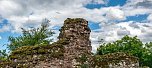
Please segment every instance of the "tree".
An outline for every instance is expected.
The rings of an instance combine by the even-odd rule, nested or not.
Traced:
[[[142,58],[143,58],[142,63],[145,63],[142,65],[146,66],[150,66],[148,67],[152,68],[152,42],[148,42],[150,43],[146,43],[144,46],[144,50]]]
[[[32,28],[29,30],[27,30],[23,28],[21,28],[22,30],[22,35],[21,35],[18,37],[14,37],[10,36],[8,40],[10,41],[10,44],[8,44],[8,47],[11,51],[19,47],[24,46],[31,46],[38,45],[42,45],[46,44],[46,45],[50,43],[50,42],[53,40],[49,38],[55,33],[53,32],[49,29],[48,30],[49,24],[48,25],[49,21],[50,20],[45,19],[44,22],[42,22],[41,26],[38,28]]]
[[[139,58],[139,62],[141,66],[146,66],[144,65],[151,67],[152,67],[152,63],[149,62],[151,62],[152,53],[151,55],[152,51],[150,52],[151,49],[148,48],[151,47],[152,49],[152,43],[149,44],[147,43],[145,48],[144,45],[141,40],[137,38],[137,36],[133,37],[129,37],[128,35],[125,36],[121,39],[111,43],[105,43],[101,44],[101,45],[97,50],[97,54],[102,55],[110,53],[119,52],[124,52],[137,57]],[[148,61],[149,63],[147,63]]]
[[[8,53],[7,55],[6,50],[0,50],[0,60],[6,60],[8,56]]]

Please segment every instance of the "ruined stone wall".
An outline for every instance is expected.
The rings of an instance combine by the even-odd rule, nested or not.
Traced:
[[[72,19],[69,18],[64,21],[64,25],[61,27],[59,37],[58,37],[60,42],[60,40],[65,40],[69,42],[68,44],[64,45],[64,56],[63,54],[64,59],[63,60],[57,59],[52,61],[54,62],[49,61],[51,62],[43,62],[42,60],[41,64],[35,66],[37,67],[41,67],[39,66],[43,67],[46,66],[44,67],[60,68],[69,68],[80,67],[77,65],[81,65],[82,64],[78,62],[77,59],[79,59],[79,58],[82,54],[91,55],[91,43],[89,38],[91,30],[90,29],[88,26],[88,21],[85,20],[80,18]],[[58,64],[59,63],[61,64]]]
[[[27,46],[19,48],[11,53],[10,58],[10,59],[1,63],[0,62],[0,67],[5,68],[139,68],[138,58],[137,60],[137,58],[124,53],[115,53],[104,55],[93,55],[91,52],[92,46],[91,48],[91,43],[89,38],[91,30],[90,29],[88,26],[88,21],[84,20],[86,19],[78,18],[67,18],[64,22],[63,26],[61,27],[59,36],[58,38],[59,40],[50,45],[34,46]]]
[[[88,21],[85,20],[80,18],[72,19],[69,18],[65,20],[64,23],[63,27],[61,27],[59,37],[58,36],[59,40],[62,39],[66,39],[70,42],[69,44],[64,46],[65,47],[64,60],[65,68],[71,68],[75,66],[74,62],[75,63],[77,63],[75,59],[76,58],[80,56],[85,53],[91,54],[91,43],[89,38],[91,30],[90,29],[88,26]],[[74,63],[71,63],[72,62]]]
[[[125,53],[119,52],[115,53],[112,53],[104,55],[96,55],[95,54],[93,63],[95,68],[139,68],[139,65],[138,58],[135,57]]]
[[[0,68],[40,68],[45,67],[49,68],[51,65],[51,68],[55,68],[52,66],[58,66],[56,67],[61,68],[63,67],[60,67],[64,65],[60,63],[64,59],[63,54],[64,56],[63,52],[64,54],[64,47],[63,47],[66,43],[67,45],[67,42],[62,40],[59,41],[54,43],[50,45],[46,45],[32,46],[25,46],[21,47],[14,51],[13,51],[9,57],[9,59],[5,61],[0,63]]]

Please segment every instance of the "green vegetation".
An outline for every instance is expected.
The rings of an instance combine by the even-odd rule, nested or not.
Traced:
[[[129,62],[136,63],[138,62],[138,58],[130,55],[126,53],[122,52],[117,52],[115,53],[110,53],[103,55],[95,55],[93,59],[94,63],[93,62],[94,68],[96,66],[105,68],[109,68],[109,64],[113,64],[114,65],[120,62],[124,60]],[[130,59],[127,59],[128,58]],[[118,64],[118,65],[119,65],[120,64]]]
[[[23,28],[21,28],[22,30],[22,35],[18,37],[14,37],[10,36],[8,40],[10,41],[10,44],[8,44],[9,51],[10,49],[11,51],[14,50],[19,47],[25,46],[29,46],[42,45],[48,45],[52,40],[53,39],[48,39],[55,33],[53,32],[49,29],[48,30],[49,24],[48,25],[49,22],[46,18],[45,20],[41,25],[39,28],[32,28],[29,30],[27,30]]]
[[[6,60],[8,57],[8,53],[7,55],[6,50],[0,50],[0,60]]]
[[[84,20],[81,18],[76,18],[74,19],[68,18],[64,21],[65,23],[64,24],[76,23],[81,22]]]
[[[89,68],[89,65],[87,64],[83,64],[79,67],[82,68]]]
[[[69,42],[67,40],[61,39],[63,40],[60,40],[49,45],[45,45],[31,46],[24,46],[20,47],[15,50],[13,50],[9,56],[9,59],[0,63],[0,67],[1,67],[5,68],[6,66],[7,65],[14,68],[18,67],[19,68],[30,68],[34,67],[37,63],[41,61],[45,61],[47,59],[57,59],[55,58],[59,59],[63,59],[64,57],[63,58],[64,52],[64,48],[63,46],[68,44]],[[13,61],[16,60],[15,62]]]
[[[148,67],[152,68],[152,42],[148,43],[146,43],[144,48],[141,64],[142,62],[143,66],[150,66]]]
[[[122,52],[127,53],[130,55],[132,55],[139,58],[139,62],[141,66],[147,66],[152,67],[152,62],[151,64],[152,60],[152,57],[151,59],[152,55],[152,43],[146,43],[145,45],[140,41],[141,40],[136,37],[138,36],[132,37],[130,37],[126,35],[127,36],[125,36],[120,40],[114,41],[116,42],[109,43],[105,43],[101,44],[101,46],[97,49],[97,53],[98,55],[102,55],[110,53]]]
[[[7,44],[8,49],[12,52],[13,51],[17,48],[24,46],[36,46],[45,45],[49,45],[50,42],[52,42],[52,39],[49,38],[55,33],[53,32],[48,28],[49,26],[49,20],[45,19],[42,23],[40,27],[36,28],[32,28],[29,30],[22,28],[21,27],[22,31],[22,35],[21,35],[18,37],[14,37],[10,36],[8,39],[10,43],[11,44]],[[5,59],[9,58],[7,52],[6,54],[6,50],[0,50],[0,60],[7,60]]]
[[[81,68],[89,68],[91,66],[88,62],[92,59],[89,58],[89,55],[84,53],[85,54],[82,54],[78,57],[76,59],[77,62],[80,62],[80,65],[77,65]]]
[[[46,20],[43,22],[39,28],[32,28],[29,30],[22,28],[22,35],[18,37],[14,37],[10,36],[9,38],[10,44],[7,45],[11,53],[8,57],[8,53],[7,55],[6,50],[0,50],[0,62],[3,61],[0,64],[0,66],[4,67],[7,65],[11,66],[12,67],[23,67],[27,68],[27,67],[36,65],[39,61],[43,61],[47,59],[61,59],[63,60],[65,56],[64,57],[65,50],[64,45],[68,45],[69,43],[69,38],[61,37],[60,40],[51,44],[48,44],[53,40],[49,38],[55,33],[48,29],[49,26],[48,23],[50,21]],[[107,65],[110,63],[116,63],[121,61],[122,60],[126,60],[132,62],[138,62],[138,58],[141,66],[147,66],[151,68],[152,68],[152,42],[147,43],[145,44],[136,37],[138,36],[132,37],[130,37],[126,35],[121,39],[111,43],[102,43],[98,49],[97,50],[97,54],[93,56],[90,56],[90,54],[83,54],[78,57],[75,57],[76,61],[80,62],[81,63],[79,66],[79,67],[84,68],[89,68],[92,64],[94,67],[98,66],[107,68]],[[66,29],[68,29],[69,28],[63,27],[61,28]],[[68,22],[68,19],[66,24],[71,23],[71,22]],[[80,20],[78,19],[74,19],[75,21]],[[65,36],[63,35],[65,34],[61,35],[59,36]],[[76,23],[74,22],[72,22],[72,23]],[[130,59],[125,59],[128,58]],[[27,63],[29,64],[24,64]]]

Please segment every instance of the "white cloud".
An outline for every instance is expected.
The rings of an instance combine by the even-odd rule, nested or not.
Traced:
[[[10,25],[9,24],[7,25],[3,25],[1,29],[0,27],[0,34],[1,32],[10,31]]]
[[[150,14],[147,19],[148,20],[152,22],[152,14]]]
[[[126,15],[126,16],[135,16],[135,15],[139,15],[139,14],[149,14],[149,13],[152,13],[152,7],[151,6],[152,6],[151,4],[152,4],[152,1],[151,0],[128,0],[127,3],[124,6],[121,7],[123,11],[123,9]],[[151,7],[151,8],[150,8]]]
[[[98,41],[102,42],[100,40],[100,39],[104,39],[102,41],[107,43],[108,42],[112,42],[122,38],[123,36],[128,35],[132,37],[134,36],[138,36],[139,40],[140,38],[142,42],[143,41],[144,43],[152,41],[152,29],[151,31],[152,27],[152,23],[150,23],[146,22],[142,23],[130,21],[128,22],[123,22],[112,24],[114,23],[108,24],[110,23],[104,23],[106,24],[102,25],[102,28],[97,30],[96,32],[96,30],[92,31],[91,36],[92,43],[93,49],[94,54],[96,52],[96,48],[100,47],[99,46],[99,42]]]
[[[121,29],[117,31],[117,35],[120,36],[130,35],[130,31],[125,29]]]
[[[1,13],[0,13],[3,17],[7,17],[13,15],[20,15],[23,9],[24,11],[24,8],[23,8],[18,4],[11,0],[1,0],[0,3],[0,9]]]
[[[124,13],[125,11],[126,16],[133,16],[141,14],[147,14],[151,13],[152,10],[151,9],[143,8],[139,7],[141,8],[128,7],[123,7]]]
[[[127,5],[135,5],[140,2],[143,2],[145,0],[127,0]]]
[[[0,37],[0,41],[2,39],[1,35]]]
[[[38,0],[29,0],[25,1],[15,0],[14,1],[10,0],[1,0],[0,3],[0,11],[1,11],[0,15],[1,15],[5,18],[9,20],[11,25],[12,25],[13,32],[20,32],[20,27],[26,27],[28,24],[28,26],[32,24],[36,25],[40,24],[40,23],[43,18],[47,18],[51,20],[50,25],[51,23],[51,27],[58,25],[62,25],[64,20],[68,17],[81,17],[86,19],[90,21],[92,21],[99,22],[107,19],[102,16],[103,15],[105,11],[104,9],[106,8],[100,9],[99,10],[97,9],[91,10],[84,7],[83,6],[88,3],[104,3],[103,0],[70,0],[65,1],[61,0],[44,0],[46,1]]]
[[[88,0],[88,3],[99,4],[104,4],[105,3],[104,0]]]
[[[107,8],[95,9],[91,10],[84,7],[83,6],[89,3],[93,3],[98,4],[104,3],[103,0],[65,0],[67,1],[61,0],[44,0],[46,1],[38,0],[27,0],[23,1],[19,0],[1,0],[0,3],[0,11],[1,11],[0,15],[1,15],[8,20],[10,25],[8,26],[3,26],[0,30],[0,32],[10,31],[13,32],[21,32],[21,29],[19,28],[23,27],[25,28],[32,25],[33,26],[38,26],[41,22],[43,18],[47,18],[51,20],[50,25],[52,26],[50,27],[57,26],[62,26],[63,23],[66,18],[70,17],[74,18],[75,17],[81,17],[86,19],[90,21],[96,22],[107,21],[107,19],[103,16],[107,11],[108,10]],[[54,31],[56,32],[55,37],[57,37],[59,32],[58,31]],[[92,47],[96,49],[96,46]],[[58,39],[54,39],[55,41]]]
[[[126,4],[124,6],[104,7],[97,9],[88,9],[83,6],[89,3],[102,4],[106,3],[106,1],[104,0],[65,0],[67,1],[61,0],[23,0],[0,0],[0,15],[4,18],[5,18],[9,21],[9,25],[7,25],[3,26],[0,30],[0,32],[10,31],[15,32],[19,32],[21,31],[20,28],[23,27],[27,28],[29,26],[39,26],[43,18],[47,18],[51,20],[50,25],[52,26],[50,27],[58,26],[62,26],[63,23],[66,18],[70,17],[74,18],[75,17],[79,17],[87,19],[88,21],[97,22],[101,22],[100,24],[101,28],[93,31],[92,30],[91,37],[93,49],[93,52],[97,50],[95,49],[99,46],[98,41],[99,39],[103,38],[105,42],[111,42],[121,38],[122,36],[127,34],[128,35],[133,36],[137,35],[143,41],[152,41],[151,36],[150,38],[152,31],[151,32],[152,26],[152,24],[150,24],[152,21],[152,11],[151,7],[145,7],[150,4],[146,2],[152,0],[128,0]],[[120,20],[125,20],[127,16],[133,16],[138,15],[140,14],[150,14],[147,19],[147,20],[151,22],[145,22],[144,24],[139,22],[135,22],[131,21],[127,22],[113,22],[111,21]],[[59,32],[58,31],[54,31],[57,32],[54,37],[57,37]]]
[[[121,9],[115,7],[111,7],[107,13],[106,15],[108,19],[115,20],[124,20],[125,19],[125,15],[123,10],[119,10]]]
[[[99,47],[99,41],[98,37],[102,34],[98,32],[91,32],[90,36],[92,48],[92,52],[95,53],[97,48]]]
[[[0,15],[0,23],[2,23],[3,19]]]
[[[152,7],[152,0],[128,0],[126,5],[131,6],[138,7],[151,8],[152,8],[151,5]]]

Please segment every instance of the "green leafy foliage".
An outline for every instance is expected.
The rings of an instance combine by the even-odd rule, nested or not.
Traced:
[[[0,50],[0,60],[6,60],[8,56],[8,53],[7,55],[6,50]]]
[[[143,66],[149,66],[151,68],[152,66],[152,42],[148,43],[146,43],[144,49],[143,55],[142,57],[143,61],[142,59]]]
[[[102,55],[110,53],[120,52],[124,52],[139,58],[139,62],[141,66],[147,66],[152,67],[152,62],[151,64],[152,60],[151,61],[152,57],[151,59],[152,55],[152,48],[151,50],[152,46],[152,43],[148,43],[144,45],[140,40],[140,39],[137,38],[137,36],[133,37],[130,37],[126,35],[127,36],[125,36],[120,40],[114,41],[116,42],[109,43],[105,43],[101,44],[101,46],[97,49],[97,53],[98,55]]]
[[[76,57],[76,61],[80,63],[81,64],[78,64],[79,67],[77,68],[90,68],[90,64],[88,63],[90,59],[91,60],[89,57],[89,55],[84,53],[85,54],[82,54],[78,57]]]
[[[89,65],[87,64],[83,64],[79,67],[82,68],[89,68]]]
[[[84,54],[83,53],[79,59],[82,61],[80,62],[86,62],[87,60],[87,56]]]
[[[15,68],[31,68],[35,67],[35,65],[41,61],[46,61],[48,59],[59,59],[63,60],[64,58],[64,54],[65,50],[64,49],[64,45],[70,44],[68,43],[70,42],[65,39],[62,39],[58,41],[48,45],[28,46],[23,46],[18,48],[14,50],[10,53],[9,58],[7,61],[0,62],[0,67],[5,68],[7,67],[5,66],[9,66]]]
[[[14,37],[10,36],[8,40],[10,41],[10,44],[8,44],[8,47],[11,51],[19,47],[26,46],[27,46],[41,45],[42,43],[42,45],[46,44],[46,45],[50,43],[50,42],[53,40],[49,38],[55,33],[53,32],[49,29],[48,30],[49,24],[48,25],[49,21],[50,20],[45,19],[44,23],[43,21],[40,27],[38,28],[32,28],[29,30],[27,30],[23,28],[21,28],[22,30],[22,35],[18,37]]]

